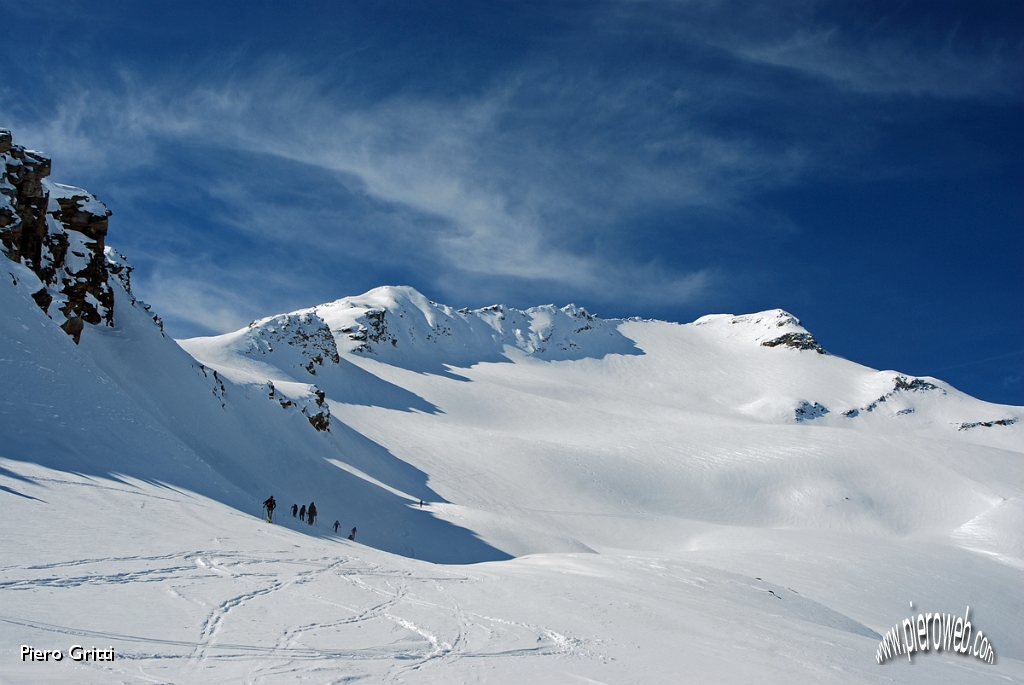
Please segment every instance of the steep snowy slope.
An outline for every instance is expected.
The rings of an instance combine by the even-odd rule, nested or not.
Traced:
[[[364,527],[363,541],[383,549],[437,561],[463,562],[508,558],[506,554],[484,544],[471,532],[409,507],[411,498],[440,499],[425,483],[426,476],[340,423],[332,426],[322,394],[309,385],[303,402],[295,388],[287,387],[292,400],[286,399],[271,384],[238,386],[196,361],[164,334],[159,319],[130,292],[131,265],[104,242],[110,211],[89,192],[48,181],[49,159],[11,144],[9,133],[0,130],[0,250],[7,259],[0,259],[0,377],[6,400],[0,407],[0,457],[95,476],[126,476],[198,493],[256,515],[263,500],[273,492],[284,507],[316,501],[321,518],[316,533],[325,532],[333,520]],[[409,495],[399,495],[362,474],[354,464],[371,464],[371,471]]]
[[[951,533],[1018,493],[1023,486],[1021,408],[993,405],[966,396],[941,381],[873,370],[825,353],[795,318],[779,310],[741,317],[707,316],[688,326],[654,321],[604,321],[573,308],[542,307],[523,312],[503,307],[455,312],[407,288],[380,288],[362,296],[256,322],[242,331],[213,338],[180,341],[194,356],[241,385],[273,385],[300,398],[311,381],[322,390],[333,415],[429,475],[431,486],[451,502],[435,510],[482,533],[495,545],[514,554],[609,547],[660,549],[684,546],[692,523],[810,526],[891,534]],[[996,527],[985,536],[1002,539],[1005,525],[983,518],[972,525]]]
[[[98,476],[121,475],[187,489],[257,515],[265,496],[273,492],[283,506],[315,501],[321,514],[319,533],[337,518],[347,525],[364,524],[366,542],[399,553],[450,562],[502,558],[507,556],[482,544],[472,534],[409,507],[409,497],[437,499],[423,475],[339,423],[329,431],[317,431],[299,406],[285,406],[264,387],[239,387],[189,356],[162,333],[149,312],[116,280],[111,284],[118,302],[113,326],[89,328],[78,346],[46,317],[28,294],[39,282],[24,268],[9,262],[2,273],[8,278],[0,290],[5,315],[0,340],[5,352],[3,381],[10,398],[0,409],[0,457],[34,462],[49,467]],[[335,465],[348,454],[374,462],[372,470],[413,495],[401,496]],[[408,544],[415,539],[430,539],[432,546]]]

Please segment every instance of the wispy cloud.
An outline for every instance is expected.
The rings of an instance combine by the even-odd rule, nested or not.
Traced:
[[[19,125],[19,137],[42,141],[69,170],[126,174],[132,169],[165,163],[154,151],[162,145],[180,146],[210,157],[240,152],[290,161],[336,175],[341,190],[383,205],[387,210],[356,217],[370,226],[335,225],[353,217],[292,187],[290,198],[281,199],[278,179],[246,176],[211,178],[204,190],[220,203],[213,211],[219,221],[260,240],[284,240],[358,251],[351,238],[374,230],[386,233],[369,241],[376,248],[394,240],[406,248],[405,261],[428,259],[436,265],[436,282],[453,284],[444,274],[460,273],[560,283],[605,299],[693,301],[710,282],[707,270],[679,273],[572,246],[578,236],[604,230],[651,205],[722,206],[741,196],[745,184],[776,185],[797,174],[806,161],[797,149],[765,150],[752,140],[732,140],[681,126],[687,115],[670,97],[658,111],[630,112],[631,103],[653,87],[636,78],[627,83],[608,83],[593,79],[564,80],[535,70],[507,77],[482,94],[447,100],[399,95],[363,106],[324,94],[324,82],[277,65],[248,79],[230,78],[180,90],[142,87],[128,78],[123,93],[81,91],[66,100],[54,118]],[[233,320],[226,313],[235,303],[187,278],[176,284],[168,268],[148,282],[171,307],[187,291],[197,306],[173,312],[207,326]],[[588,130],[577,136],[563,126],[572,117]],[[631,118],[637,126],[627,139],[618,139]]]
[[[634,25],[657,21],[685,39],[720,48],[744,60],[788,69],[831,82],[839,88],[864,94],[930,96],[940,98],[969,99],[999,97],[1019,100],[1024,94],[1024,42],[1018,14],[1009,2],[1000,8],[997,4],[979,3],[949,10],[936,4],[886,3],[866,7],[863,3],[795,0],[761,3],[738,0],[683,0],[658,8],[646,0],[628,0],[620,4],[616,16]],[[1006,14],[1004,23],[999,21],[1000,14]]]
[[[644,244],[646,218],[657,215],[660,232],[699,240],[717,228],[688,223],[685,210],[740,214],[762,194],[797,182],[827,165],[831,150],[797,130],[813,107],[806,103],[778,104],[763,72],[749,73],[720,63],[724,54],[737,63],[790,70],[865,94],[926,94],[955,97],[1020,94],[1020,46],[977,41],[967,50],[954,33],[941,45],[885,28],[848,28],[821,14],[816,3],[787,5],[785,11],[732,2],[628,3],[603,4],[584,18],[610,44],[626,35],[631,55],[646,32],[671,55],[620,69],[613,55],[576,63],[571,50],[541,51],[493,74],[484,86],[460,91],[402,89],[375,97],[349,91],[331,70],[315,70],[292,54],[240,59],[189,72],[189,78],[123,70],[117,83],[100,85],[71,69],[52,113],[28,112],[0,93],[0,115],[22,141],[52,152],[60,180],[99,178],[126,200],[138,201],[143,179],[173,201],[177,183],[206,214],[192,223],[176,218],[177,252],[146,251],[155,275],[144,281],[156,305],[198,326],[219,329],[249,317],[231,313],[250,310],[249,296],[231,296],[255,250],[316,264],[294,278],[321,279],[328,270],[371,264],[382,274],[402,273],[449,296],[471,299],[494,283],[545,283],[585,300],[688,304],[721,290],[735,274],[706,263],[651,258],[655,250],[617,250],[616,245]],[[181,241],[196,240],[213,252],[210,234],[219,232],[237,241],[232,252],[207,261],[200,276],[180,261]],[[778,232],[778,222],[765,218],[754,231]],[[588,39],[584,46],[597,52],[606,48]],[[132,219],[159,230],[136,212]],[[194,305],[176,306],[187,293]],[[768,115],[747,111],[762,106]]]
[[[749,60],[796,70],[829,80],[846,89],[863,93],[924,95],[942,98],[1006,97],[1018,99],[1024,94],[1024,71],[1021,67],[1021,46],[990,45],[984,52],[957,50],[951,42],[941,46],[921,48],[909,36],[887,37],[880,40],[854,41],[844,36],[838,27],[830,27],[816,31],[797,29],[790,35],[775,41],[758,41],[739,36],[725,38],[718,44]]]
[[[150,275],[147,281],[148,290],[153,293],[151,304],[172,330],[201,328],[209,332],[226,332],[244,327],[252,320],[261,316],[262,311],[245,317],[244,312],[253,310],[256,303],[242,295],[245,291],[226,287],[209,278],[186,275],[161,268]]]

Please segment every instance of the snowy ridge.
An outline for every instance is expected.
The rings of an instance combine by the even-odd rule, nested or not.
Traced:
[[[798,423],[900,431],[938,428],[947,433],[976,429],[1013,427],[1021,417],[1020,408],[1002,408],[972,399],[939,380],[870,369],[828,354],[795,316],[778,309],[741,316],[707,315],[686,326],[638,320],[604,320],[570,304],[561,308],[550,305],[521,310],[499,304],[470,311],[435,303],[411,287],[388,286],[315,307],[254,321],[246,329],[216,337],[178,341],[189,353],[242,384],[307,383],[317,374],[318,390],[326,390],[329,401],[360,403],[361,390],[352,375],[365,358],[396,368],[444,375],[479,364],[531,359],[548,361],[597,360],[610,355],[643,355],[649,353],[631,332],[665,327],[685,347],[690,340],[701,341],[691,356],[673,361],[688,368],[682,400],[684,406],[696,399],[710,395],[712,404],[699,400],[699,411],[751,418],[770,423]],[[714,361],[703,359],[705,350],[715,350]],[[305,390],[294,401],[310,396]],[[1010,443],[1020,438],[1014,430]]]
[[[356,297],[345,298],[320,306],[256,320],[244,329],[217,337],[182,340],[178,343],[201,361],[241,384],[272,385],[285,406],[300,405],[313,417],[310,398],[317,398],[317,408],[330,415],[322,394],[325,388],[335,401],[350,401],[359,388],[349,381],[354,369],[340,359],[339,350],[349,356],[372,358],[400,368],[446,374],[451,367],[467,367],[480,362],[508,361],[511,350],[539,359],[560,360],[638,353],[632,342],[619,333],[617,320],[605,321],[572,304],[561,308],[549,305],[523,310],[497,305],[474,310],[457,310],[431,301],[413,288],[385,286]],[[309,385],[310,376],[317,376],[316,385]]]
[[[413,288],[385,286],[370,291],[361,296],[345,298],[312,309],[327,323],[339,342],[339,350],[371,355],[393,364],[435,363],[439,361],[461,366],[502,356],[507,346],[542,359],[568,359],[615,353],[629,353],[633,346],[617,332],[618,320],[605,321],[574,305],[559,308],[549,305],[520,310],[499,304],[475,310],[457,309],[431,301]]]

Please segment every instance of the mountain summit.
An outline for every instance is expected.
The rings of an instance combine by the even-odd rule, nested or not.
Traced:
[[[454,308],[431,301],[412,287],[382,286],[357,297],[348,297],[311,308],[254,321],[247,328],[221,336],[178,341],[197,356],[214,355],[221,358],[230,351],[249,356],[273,352],[274,341],[305,350],[308,361],[300,364],[313,376],[326,360],[336,360],[339,351],[364,356],[407,369],[442,372],[446,366],[467,367],[479,362],[505,360],[509,350],[537,359],[562,360],[639,352],[618,330],[619,320],[605,321],[572,304],[561,308],[549,305],[520,310],[499,304],[475,310]]]
[[[363,403],[361,383],[353,377],[353,366],[376,372],[388,367],[453,377],[477,364],[525,361],[561,362],[605,359],[609,356],[656,356],[638,363],[637,382],[657,385],[666,375],[680,379],[665,391],[680,399],[681,407],[774,423],[798,423],[891,430],[937,429],[944,433],[964,431],[977,427],[1012,426],[1020,419],[1019,412],[1002,410],[970,398],[937,379],[916,378],[890,371],[876,371],[828,354],[796,317],[780,309],[739,316],[710,314],[686,325],[636,319],[602,319],[575,305],[545,305],[522,310],[498,304],[478,309],[457,309],[434,302],[409,286],[387,286],[318,306],[261,319],[234,333],[178,341],[191,355],[239,384],[266,384],[302,403],[315,396],[329,403]],[[669,347],[647,348],[641,341],[654,331]]]

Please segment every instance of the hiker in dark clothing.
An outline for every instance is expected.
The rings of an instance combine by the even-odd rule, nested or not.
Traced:
[[[307,521],[310,525],[314,525],[314,520],[317,514],[315,503],[311,502],[307,510]]]
[[[299,512],[298,516],[300,521],[305,521],[306,511],[306,506],[304,505],[303,504],[299,510]]]
[[[352,531],[348,537],[348,539],[354,541],[355,539],[356,531],[357,531],[356,527],[353,527]]]
[[[297,504],[293,504],[291,508],[291,512],[294,518],[297,516],[298,506]]]
[[[337,534],[340,523],[337,519],[333,524],[334,532]]]
[[[274,510],[276,507],[276,503],[272,494],[268,499],[264,501],[263,505],[266,510],[267,514],[267,521],[272,523],[272,518]]]

